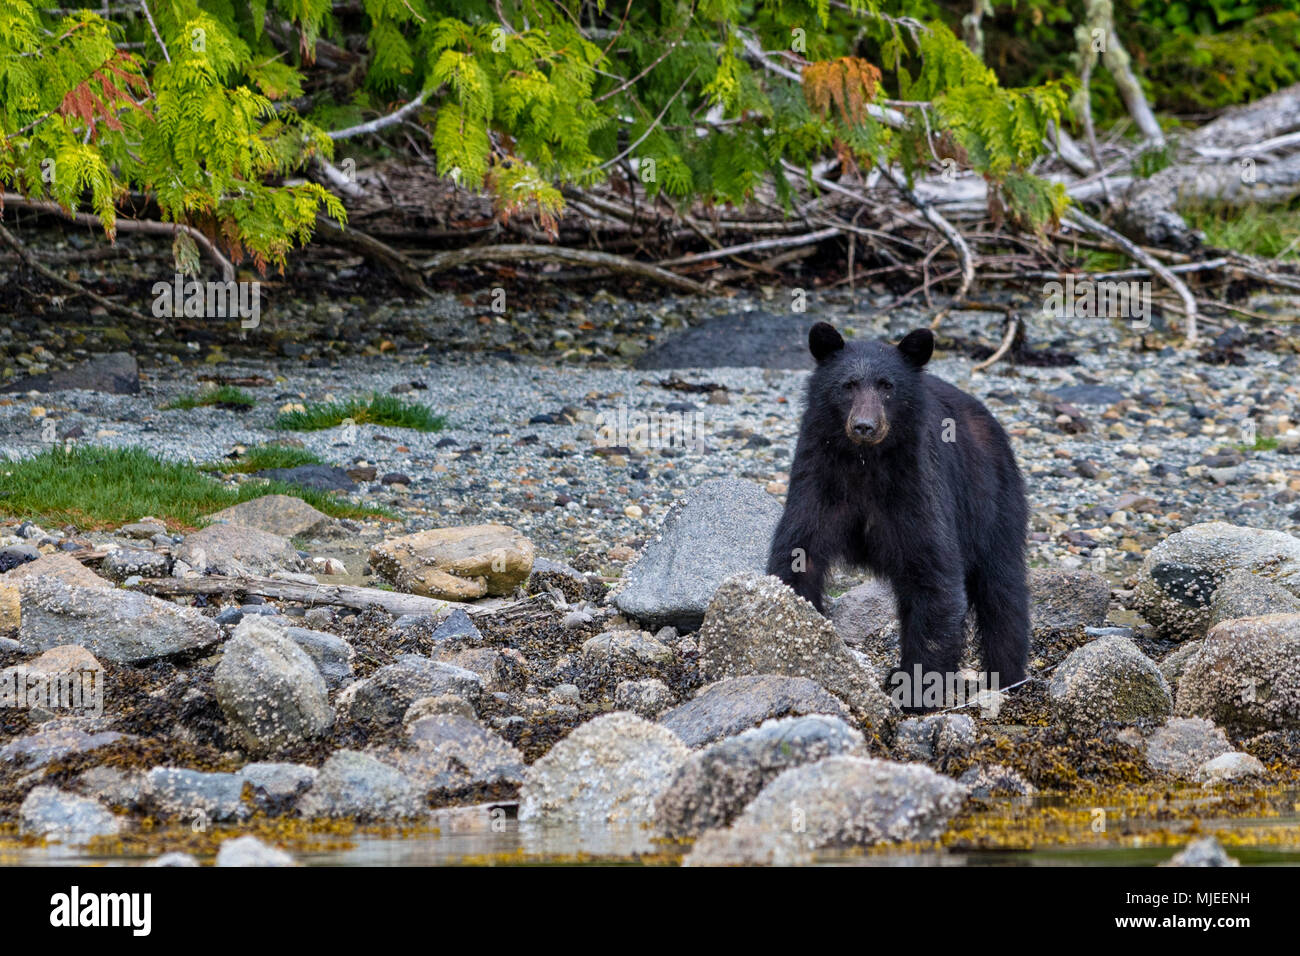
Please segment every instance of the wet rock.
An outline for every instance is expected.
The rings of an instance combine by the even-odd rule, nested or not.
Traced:
[[[658,721],[692,748],[738,734],[769,719],[795,715],[818,714],[844,718],[849,718],[849,708],[814,681],[806,678],[777,675],[754,675],[723,680],[705,687],[692,699],[667,712]]]
[[[520,795],[519,818],[521,822],[556,822],[634,826],[652,822],[657,799],[670,784],[679,766],[685,761],[690,751],[673,732],[628,713],[614,712],[581,725],[528,769]]]
[[[1207,761],[1198,768],[1196,778],[1206,784],[1228,782],[1251,777],[1266,775],[1266,768],[1257,758],[1247,753],[1233,751],[1221,754]]]
[[[342,533],[342,526],[334,519],[329,517],[301,499],[290,495],[272,494],[242,502],[208,516],[207,521],[247,527],[287,538],[321,538],[332,537]]]
[[[55,577],[25,580],[21,585],[22,615],[19,640],[27,651],[40,651],[71,643],[83,646],[100,659],[120,663],[139,664],[207,648],[221,641],[221,628],[193,608],[184,607],[132,591],[67,584]],[[10,573],[36,566],[37,562]]]
[[[1035,628],[1076,626],[1101,627],[1105,622],[1110,600],[1110,588],[1106,580],[1096,573],[1085,570],[1031,569],[1028,576],[1030,592],[1031,626]]]
[[[1240,864],[1230,856],[1214,836],[1208,836],[1194,840],[1170,859],[1164,866],[1177,867],[1234,867]]]
[[[815,608],[774,576],[740,575],[723,582],[709,604],[697,637],[700,655],[700,675],[707,680],[746,675],[773,674],[809,678],[850,704],[877,733],[885,732],[897,715],[892,702],[879,688],[876,675],[848,650],[830,621],[820,615]]]
[[[266,844],[254,836],[249,835],[225,840],[220,845],[215,863],[216,867],[287,867],[296,866],[293,856],[284,851]]]
[[[116,743],[132,739],[123,734],[110,731],[90,733],[74,725],[60,721],[50,721],[35,733],[14,739],[0,748],[0,763],[11,763],[28,770],[35,770],[74,755],[89,753]]]
[[[257,529],[231,524],[214,524],[187,536],[175,552],[175,560],[200,573],[233,576],[267,576],[279,571],[301,571],[303,567],[301,559],[286,537]]]
[[[139,371],[135,358],[127,352],[114,352],[93,358],[68,369],[27,377],[0,387],[0,393],[23,393],[32,391],[50,393],[77,389],[119,395],[134,395],[140,392]]]
[[[1139,745],[1145,754],[1148,765],[1155,771],[1180,776],[1190,776],[1205,762],[1231,750],[1231,745],[1223,731],[1208,720],[1197,718],[1175,718],[1169,719],[1161,726],[1140,741]]]
[[[305,817],[355,818],[365,820],[399,819],[420,816],[424,811],[421,787],[398,770],[369,754],[348,750],[340,750],[331,755],[322,767],[314,785],[298,802],[299,812]]]
[[[690,865],[733,864],[787,865],[809,861],[817,853],[899,841],[924,841],[938,839],[965,800],[965,788],[923,766],[849,756],[836,756],[785,771],[762,790],[728,829],[708,831],[698,840],[686,862]]]
[[[353,678],[352,663],[355,657],[355,651],[347,641],[335,635],[325,632],[296,627],[285,627],[283,633],[308,654],[330,689],[338,689]]]
[[[1233,732],[1248,733],[1300,727],[1300,615],[1288,614],[1229,620],[1214,627],[1198,652],[1187,661],[1178,683],[1177,708],[1180,715],[1205,717]]]
[[[385,541],[370,548],[370,562],[373,568],[399,590],[446,600],[472,600],[488,595],[508,595],[527,579],[533,563],[534,551],[531,541],[508,526],[487,525],[432,529]]]
[[[326,683],[311,657],[277,626],[260,617],[250,617],[243,620],[225,646],[223,655],[215,670],[214,683],[217,700],[233,732],[243,745],[257,752],[271,751],[321,736],[333,726],[334,713],[329,701]]]
[[[629,680],[620,682],[615,689],[614,700],[615,709],[629,711],[649,720],[653,720],[666,709],[671,699],[671,692],[663,681],[653,678],[639,680]]]
[[[1136,609],[1168,639],[1185,640],[1203,637],[1212,624],[1212,603],[1219,585],[1234,571],[1245,570],[1279,585],[1293,594],[1300,594],[1300,540],[1283,532],[1236,526],[1221,522],[1195,525],[1169,537],[1152,549],[1144,560],[1134,597]]]
[[[18,814],[21,833],[69,844],[84,844],[97,837],[115,836],[122,831],[122,821],[97,801],[61,790],[53,786],[41,785],[32,789],[20,806]]]
[[[782,510],[779,502],[754,483],[730,478],[706,481],[670,509],[656,537],[648,543],[636,563],[628,569],[614,602],[619,610],[653,630],[668,624],[689,631],[699,627],[715,591],[727,577],[744,572],[760,574],[766,566],[769,544]]]
[[[1037,789],[1017,771],[1012,768],[998,764],[981,764],[968,769],[958,779],[958,783],[966,787],[971,797],[982,799],[1003,796],[1029,796],[1036,793]]]
[[[172,561],[168,555],[149,549],[130,547],[123,547],[107,554],[101,563],[101,570],[106,577],[114,581],[121,582],[133,576],[150,577],[164,577],[171,573]]]
[[[1183,672],[1188,663],[1204,644],[1203,640],[1187,641],[1179,645],[1158,662],[1159,669],[1171,688],[1176,688]]]
[[[898,635],[898,624],[895,600],[892,588],[888,583],[877,579],[872,579],[853,588],[834,601],[830,609],[831,620],[837,632],[847,645],[861,645],[880,650],[876,655],[868,651],[869,656],[881,658],[881,663],[897,661]]]
[[[900,722],[897,727],[894,742],[895,752],[905,759],[924,761],[962,755],[974,745],[976,738],[976,729],[974,721],[969,715],[953,713],[910,718]]]
[[[1300,599],[1285,588],[1263,576],[1244,570],[1235,570],[1226,575],[1216,589],[1211,603],[1209,620],[1211,627],[1228,620],[1274,614],[1300,614]]]
[[[410,707],[417,699],[451,694],[462,698],[476,707],[484,691],[483,680],[478,674],[457,666],[414,655],[402,655],[392,664],[378,669],[369,678],[352,684],[339,695],[339,707],[344,708],[353,721],[365,727],[379,728],[398,725]]]
[[[526,769],[522,755],[515,748],[474,719],[452,714],[424,716],[411,724],[407,733],[414,749],[397,753],[393,759],[395,765],[430,794],[450,797],[482,787],[518,787],[523,781]]]
[[[147,773],[142,799],[163,815],[178,817],[185,821],[206,826],[208,822],[240,821],[249,818],[254,808],[242,800],[244,779],[235,773],[211,773],[182,768],[156,767]]]
[[[93,798],[114,808],[121,808],[132,812],[142,809],[147,782],[146,775],[138,770],[130,770],[109,766],[92,767],[77,776],[73,786],[78,793]]]
[[[1108,721],[1129,723],[1144,717],[1163,718],[1172,712],[1172,699],[1168,685],[1155,664],[1143,655],[1132,641],[1118,637],[1100,638],[1073,652],[1054,670],[1049,686],[1049,697],[1055,718],[1079,732],[1092,732]]]
[[[309,790],[318,776],[318,770],[309,766],[293,763],[259,762],[245,765],[237,774],[248,787],[247,792],[256,808],[267,815],[274,816],[289,812],[300,796]]]
[[[657,804],[657,825],[668,836],[676,838],[691,837],[709,829],[728,825],[765,785],[787,769],[831,756],[846,755],[866,756],[863,734],[837,717],[804,716],[765,721],[762,725],[711,745],[689,757]]]

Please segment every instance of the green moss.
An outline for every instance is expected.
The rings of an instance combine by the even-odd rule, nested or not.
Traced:
[[[437,414],[425,405],[405,401],[395,396],[375,393],[368,398],[354,398],[344,402],[307,404],[304,410],[282,413],[276,420],[273,427],[282,430],[311,431],[334,428],[349,422],[359,425],[368,424],[412,429],[424,432],[442,431],[446,424],[445,417]]]
[[[250,409],[256,405],[256,398],[244,390],[231,386],[222,386],[218,388],[180,397],[164,406],[164,410],[188,410],[200,407],[224,407],[238,409]]]

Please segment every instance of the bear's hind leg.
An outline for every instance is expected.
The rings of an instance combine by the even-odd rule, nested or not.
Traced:
[[[1023,562],[991,565],[980,569],[971,576],[970,599],[976,618],[976,629],[981,643],[984,671],[989,674],[990,686],[1007,687],[1022,680],[1026,676],[1029,630],[1028,596]]]

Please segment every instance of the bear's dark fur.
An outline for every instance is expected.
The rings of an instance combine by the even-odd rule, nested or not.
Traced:
[[[773,540],[768,569],[824,613],[823,588],[828,568],[837,560],[868,569],[893,584],[901,626],[900,670],[909,675],[937,673],[947,680],[957,671],[964,647],[964,617],[972,608],[990,686],[1006,687],[1025,677],[1029,624],[1025,556],[1027,508],[1023,482],[1008,437],[990,412],[976,399],[922,370],[933,352],[933,335],[927,330],[912,331],[896,346],[883,342],[846,343],[834,327],[820,321],[809,332],[810,349],[818,364],[808,383],[807,400],[791,472],[786,506]]]

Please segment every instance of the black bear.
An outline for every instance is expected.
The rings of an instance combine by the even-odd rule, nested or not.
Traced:
[[[810,329],[809,345],[817,364],[808,382],[807,399],[790,476],[787,502],[773,539],[768,569],[824,613],[823,588],[828,568],[838,560],[867,569],[892,583],[900,620],[900,672],[955,678],[964,647],[964,617],[972,607],[990,687],[1006,687],[1025,677],[1029,624],[1025,558],[1027,507],[1023,482],[1007,434],[980,401],[922,370],[933,353],[934,337],[928,329],[909,332],[897,346],[882,342],[847,343],[831,325],[820,321]]]

